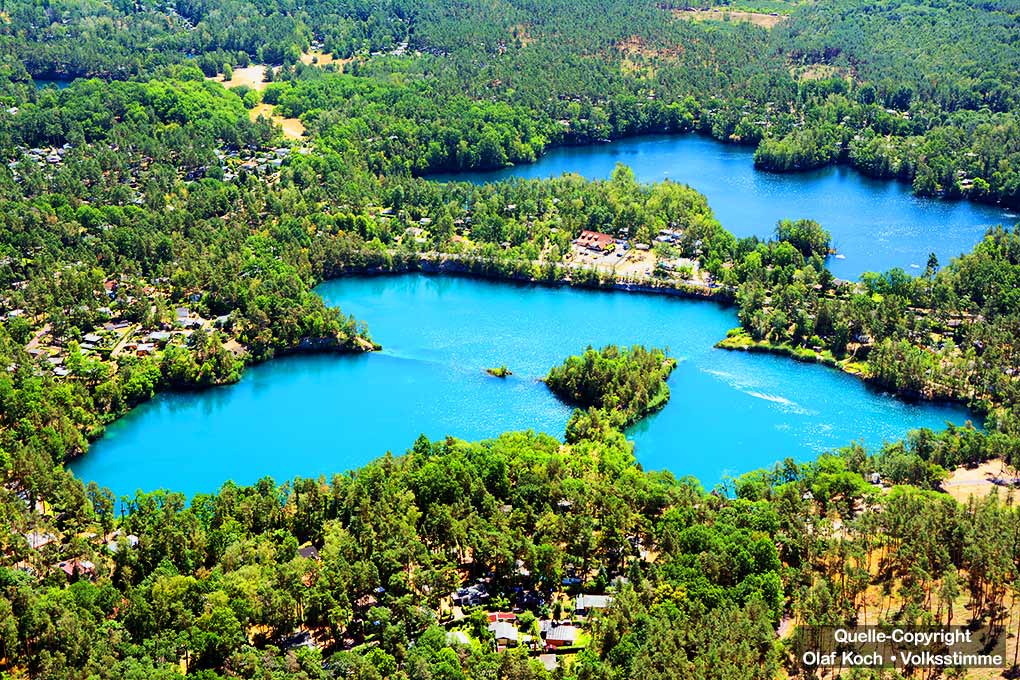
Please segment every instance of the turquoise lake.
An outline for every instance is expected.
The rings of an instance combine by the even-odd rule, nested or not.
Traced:
[[[1017,215],[1000,208],[959,201],[913,197],[909,183],[871,179],[847,167],[831,167],[811,172],[782,174],[757,171],[753,165],[753,147],[724,144],[701,135],[637,137],[596,146],[566,147],[551,150],[536,163],[493,171],[431,176],[438,180],[456,179],[483,182],[511,178],[543,178],[574,172],[589,178],[608,178],[618,162],[630,166],[640,181],[652,182],[666,179],[686,183],[705,195],[721,224],[738,236],[770,237],[778,219],[811,218],[832,232],[834,244],[842,258],[829,258],[828,265],[836,276],[853,280],[866,271],[885,271],[896,266],[912,273],[925,266],[929,252],[935,252],[942,263],[973,248],[990,225],[1017,223]]]
[[[646,468],[694,475],[710,488],[725,476],[769,465],[787,456],[803,459],[858,439],[872,445],[901,437],[912,428],[964,422],[969,414],[957,406],[905,403],[834,370],[777,357],[725,352],[712,347],[737,322],[734,311],[710,303],[665,297],[523,286],[463,279],[410,276],[339,280],[319,286],[325,299],[364,320],[384,351],[365,356],[292,356],[249,369],[239,384],[198,393],[162,395],[113,424],[87,455],[70,466],[82,479],[99,481],[119,494],[164,488],[188,492],[213,491],[229,478],[243,484],[268,474],[279,480],[348,471],[387,452],[403,453],[419,434],[477,439],[528,427],[560,436],[570,412],[536,380],[571,353],[608,343],[668,346],[681,363],[670,379],[672,397],[665,409],[631,428],[637,457]],[[478,182],[515,177],[547,177],[573,171],[588,177],[608,177],[618,161],[629,165],[643,182],[668,178],[689,184],[705,194],[723,225],[739,235],[768,236],[779,218],[809,217],[828,227],[843,258],[829,258],[836,275],[854,279],[863,271],[923,265],[932,250],[944,261],[973,247],[989,225],[1014,223],[1017,216],[994,207],[913,197],[907,184],[871,180],[848,168],[831,168],[802,174],[772,174],[754,170],[751,149],[689,135],[636,138],[603,145],[555,149],[533,165],[453,177]],[[485,375],[484,368],[506,363],[516,375],[504,381]]]
[[[403,453],[421,432],[433,438],[449,435],[471,440],[528,428],[560,436],[571,410],[553,397],[538,379],[569,355],[592,345],[641,343],[666,347],[681,361],[669,380],[672,398],[663,410],[635,426],[627,435],[635,441],[637,458],[648,469],[669,469],[679,476],[693,474],[710,488],[728,474],[738,474],[790,456],[800,459],[860,439],[873,446],[920,426],[942,428],[946,421],[964,423],[967,411],[954,406],[906,403],[866,387],[862,382],[831,369],[776,357],[715,350],[712,345],[736,324],[735,311],[711,303],[670,297],[530,286],[415,274],[391,277],[341,279],[318,288],[326,300],[367,321],[374,339],[384,345],[384,352],[353,356],[319,355],[285,357],[250,369],[238,384],[198,393],[162,395],[114,423],[88,454],[71,465],[77,476],[109,487],[119,495],[165,487],[186,492],[213,491],[229,478],[244,484],[269,474],[278,480],[347,471],[387,452]],[[515,374],[506,380],[490,377],[483,369],[505,363]]]

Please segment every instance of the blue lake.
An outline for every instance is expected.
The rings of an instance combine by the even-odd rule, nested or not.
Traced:
[[[709,488],[728,474],[739,474],[789,456],[800,459],[860,439],[873,446],[920,426],[940,428],[948,421],[963,423],[968,414],[959,407],[901,402],[835,370],[776,357],[715,350],[712,345],[737,323],[734,312],[713,303],[658,296],[523,286],[458,278],[408,276],[342,279],[318,287],[325,299],[368,322],[374,339],[384,345],[384,352],[355,356],[291,356],[251,368],[239,384],[194,394],[163,395],[113,424],[87,455],[71,466],[79,477],[106,485],[119,495],[165,487],[186,492],[213,491],[229,478],[244,484],[269,474],[278,480],[346,471],[390,451],[403,453],[421,432],[433,438],[449,435],[467,439],[490,437],[504,431],[531,428],[561,437],[569,412],[538,380],[550,367],[589,345],[641,343],[666,347],[681,361],[669,381],[672,397],[666,408],[631,429],[638,459],[645,467],[695,475]],[[515,374],[504,381],[484,374],[484,368],[505,363]]]
[[[868,178],[847,167],[832,167],[805,173],[780,174],[757,171],[753,165],[753,148],[722,143],[700,135],[638,137],[601,145],[553,149],[536,163],[494,171],[431,176],[439,181],[453,179],[487,182],[513,177],[542,178],[573,172],[589,178],[608,178],[618,162],[630,166],[640,181],[651,182],[668,179],[688,184],[706,196],[720,223],[738,236],[770,237],[778,219],[810,218],[819,222],[833,234],[834,244],[843,258],[830,258],[828,265],[836,276],[855,280],[864,271],[883,271],[898,266],[912,273],[925,266],[929,253],[934,251],[942,262],[972,249],[990,225],[1017,223],[1017,215],[995,207],[966,202],[914,197],[909,184]]]
[[[36,89],[43,89],[49,87],[53,87],[59,90],[65,89],[70,86],[73,80],[69,79],[33,79]]]

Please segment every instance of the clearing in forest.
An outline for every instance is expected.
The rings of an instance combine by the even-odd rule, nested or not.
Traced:
[[[229,80],[223,80],[222,74],[206,79],[219,82],[227,89],[238,87],[243,85],[255,90],[260,91],[264,89],[268,83],[263,81],[266,65],[256,64],[245,67],[240,67],[233,69],[232,78]]]
[[[770,29],[786,19],[786,16],[775,13],[765,13],[731,10],[709,9],[692,9],[677,9],[673,10],[674,15],[682,18],[697,21],[719,21],[748,22],[766,29]]]
[[[260,116],[267,118],[280,125],[286,137],[292,139],[298,139],[302,138],[305,132],[305,128],[299,119],[295,118],[285,118],[274,114],[272,105],[263,103],[257,105],[250,110],[249,114],[252,121],[256,120]]]

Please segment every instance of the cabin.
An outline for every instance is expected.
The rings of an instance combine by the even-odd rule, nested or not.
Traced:
[[[488,630],[493,633],[498,648],[516,647],[518,641],[518,636],[519,632],[516,626],[512,623],[508,621],[500,621],[496,620],[489,624]]]
[[[549,630],[545,637],[546,646],[554,648],[559,647],[571,646],[576,644],[579,634],[579,629],[571,625],[560,625]]]
[[[580,594],[575,599],[575,614],[579,616],[586,616],[594,611],[606,609],[612,601],[612,597],[605,595]]]
[[[71,560],[58,563],[58,568],[62,570],[71,581],[83,578],[94,580],[96,575],[94,562],[85,560]]]
[[[298,554],[304,558],[319,561],[320,559],[320,553],[314,545],[309,544],[298,549]]]
[[[24,535],[31,549],[38,550],[47,545],[54,543],[58,540],[55,535],[35,529],[25,534]]]
[[[451,597],[454,605],[463,607],[479,605],[490,598],[487,588],[484,584],[479,583],[471,585],[465,588],[458,589]]]
[[[608,252],[613,249],[616,240],[609,234],[587,230],[583,230],[580,235],[574,242],[577,245],[596,252]]]
[[[162,347],[166,345],[171,338],[171,333],[167,331],[156,331],[149,334],[148,339],[149,341]]]
[[[138,536],[131,534],[124,536],[123,537],[119,531],[113,535],[116,540],[112,540],[108,543],[107,548],[110,552],[115,553],[119,552],[123,548],[134,548],[138,546],[139,542]]]

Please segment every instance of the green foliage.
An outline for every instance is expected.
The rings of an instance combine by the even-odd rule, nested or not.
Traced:
[[[601,430],[589,424],[583,426],[581,421],[606,419],[610,428],[621,429],[665,405],[669,397],[669,389],[665,381],[676,365],[676,361],[668,358],[662,350],[649,350],[639,345],[626,350],[611,344],[598,351],[590,347],[581,355],[569,357],[562,365],[552,368],[544,380],[549,389],[569,403],[589,409],[588,414],[576,410],[568,426],[568,442],[582,439],[581,430]]]
[[[861,474],[935,490],[951,467],[998,458],[1015,467],[1020,459],[1016,340],[1020,330],[1020,234],[995,228],[972,253],[914,278],[898,270],[841,283],[824,266],[829,234],[810,221],[781,222],[773,242],[734,239],[715,219],[702,195],[672,181],[641,186],[625,166],[598,183],[575,176],[483,186],[415,180],[416,173],[532,162],[550,147],[653,132],[698,132],[757,147],[758,166],[783,172],[845,162],[873,176],[911,181],[914,192],[1020,206],[1016,8],[1000,2],[744,3],[742,7],[790,14],[770,32],[747,24],[687,21],[667,2],[436,3],[429,0],[281,5],[243,0],[191,0],[161,6],[105,0],[7,3],[0,12],[0,279],[2,312],[24,309],[0,328],[0,521],[12,530],[0,537],[0,663],[42,678],[328,677],[547,677],[524,654],[453,648],[436,624],[441,600],[465,578],[488,578],[500,603],[524,585],[550,597],[570,567],[594,585],[624,574],[631,580],[591,631],[591,644],[559,675],[570,678],[775,677],[782,662],[774,625],[784,614],[815,622],[854,622],[871,575],[859,567],[881,545],[880,571],[903,586],[905,613],[953,603],[964,583],[977,616],[1003,611],[1007,584],[1016,580],[1016,510],[993,499],[962,507],[933,493],[898,487],[881,497]],[[738,304],[742,330],[730,342],[842,365],[904,395],[961,399],[990,414],[987,434],[968,427],[915,433],[872,454],[856,446],[799,466],[791,461],[735,480],[736,499],[639,468],[620,429],[666,402],[672,362],[659,350],[591,349],[549,372],[549,387],[579,406],[566,428],[569,444],[526,432],[477,443],[419,440],[411,451],[330,479],[234,486],[190,500],[168,491],[120,500],[76,480],[62,467],[113,419],[162,390],[195,388],[238,379],[243,363],[228,347],[243,347],[251,361],[305,348],[347,350],[364,345],[365,328],[312,293],[314,283],[353,271],[405,271],[445,258],[468,274],[606,285],[599,272],[568,267],[569,242],[586,228],[648,243],[663,228],[680,234],[668,255],[695,259]],[[158,326],[186,301],[207,317],[229,315],[229,331],[199,332],[149,358],[119,355],[115,365],[78,352],[80,338],[112,314],[141,326]],[[59,380],[23,349],[44,322],[66,348],[69,376]],[[309,137],[294,144],[248,111],[261,101],[305,122]],[[266,90],[226,89],[205,79],[250,65],[266,74]],[[313,40],[347,64],[323,67],[298,62]],[[94,562],[97,577],[68,579],[54,565],[70,558]],[[319,649],[284,649],[295,628],[313,630]],[[33,529],[58,532],[63,539],[34,551],[24,536]],[[31,78],[81,78],[68,87],[35,89]],[[59,162],[32,160],[36,146],[61,148]],[[319,547],[320,561],[297,555],[307,541]],[[102,288],[112,278],[122,283],[113,301]],[[486,626],[481,612],[470,619],[478,638]],[[119,528],[116,554],[103,544]]]
[[[776,226],[776,239],[791,243],[806,258],[816,255],[823,258],[829,255],[831,240],[831,235],[815,221],[806,219],[800,219],[795,221],[787,220],[781,220]]]

